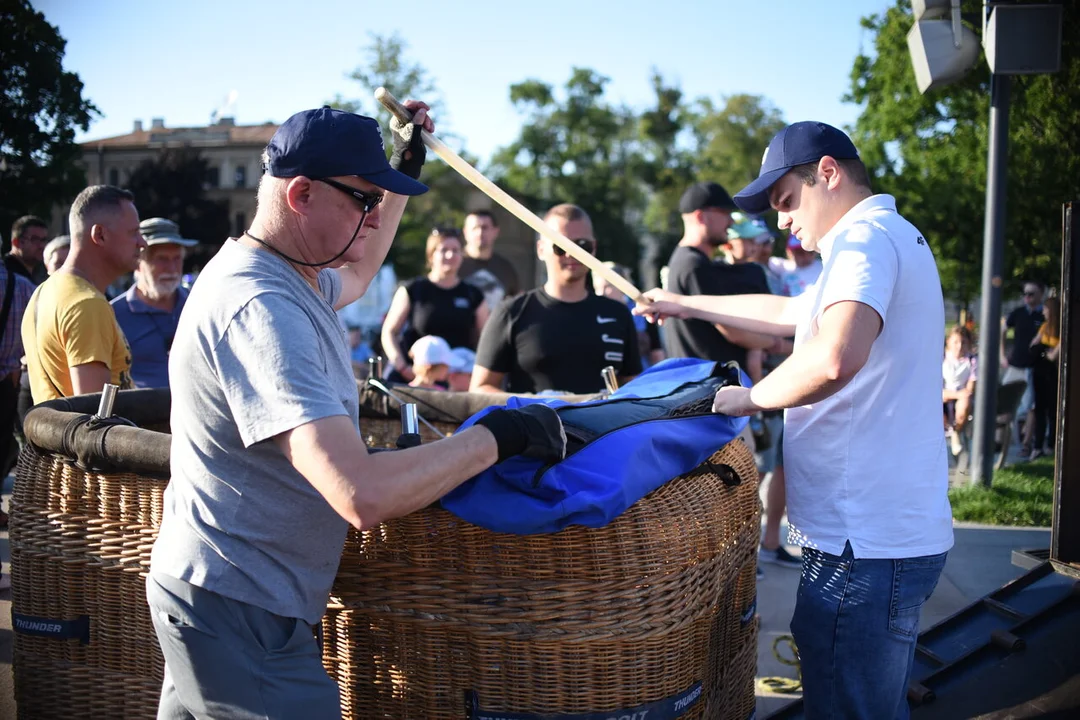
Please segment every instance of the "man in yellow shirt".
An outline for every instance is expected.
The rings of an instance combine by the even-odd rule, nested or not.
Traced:
[[[100,185],[86,188],[76,198],[70,211],[71,249],[65,264],[35,291],[24,315],[22,333],[34,404],[55,398],[99,392],[107,382],[130,388],[131,355],[126,339],[104,294],[105,289],[120,276],[133,271],[146,244],[140,232],[139,218],[131,192],[112,186]]]

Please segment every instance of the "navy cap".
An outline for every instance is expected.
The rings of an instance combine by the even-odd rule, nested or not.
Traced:
[[[357,176],[385,190],[401,195],[418,195],[428,191],[426,185],[390,167],[386,156],[379,125],[374,119],[324,106],[318,109],[308,110],[294,114],[279,127],[266,148],[268,159],[266,170],[272,177],[287,178],[302,176],[317,179],[345,176]]]
[[[692,185],[684,192],[680,199],[679,206],[679,214],[688,214],[700,210],[704,210],[712,208],[724,210],[733,210],[737,209],[734,202],[726,190],[716,182],[700,182]]]
[[[774,184],[793,167],[818,161],[826,155],[838,159],[856,159],[860,156],[850,138],[841,130],[821,122],[805,121],[792,124],[777,133],[769,144],[762,159],[759,177],[733,196],[738,207],[747,213],[760,214],[770,208],[769,191]]]

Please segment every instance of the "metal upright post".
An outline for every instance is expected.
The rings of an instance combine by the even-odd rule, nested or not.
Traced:
[[[1009,106],[1011,77],[1005,75],[991,74],[991,103],[989,123],[989,142],[983,254],[982,295],[979,328],[979,360],[974,415],[972,482],[990,486],[992,480],[997,412],[996,405],[999,369],[1001,303],[1006,192]]]
[[[1059,386],[1056,409],[1054,495],[1050,556],[1053,561],[1066,564],[1073,568],[1072,575],[1080,574],[1080,463],[1077,459],[1080,443],[1080,381],[1075,363],[1080,361],[1080,200],[1066,204],[1063,214],[1063,235],[1059,372]]]

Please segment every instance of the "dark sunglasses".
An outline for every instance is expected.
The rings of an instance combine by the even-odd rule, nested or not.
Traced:
[[[575,239],[571,241],[590,254],[595,255],[596,249],[596,241],[591,239]],[[566,251],[562,247],[553,244],[553,250],[556,256],[562,256],[566,255]]]
[[[366,213],[370,213],[384,198],[384,193],[367,193],[339,182],[328,179],[318,178],[317,180],[351,196],[358,201],[362,209]]]
[[[1029,292],[1025,291],[1023,294],[1024,297],[1033,297],[1037,294],[1034,292]]]

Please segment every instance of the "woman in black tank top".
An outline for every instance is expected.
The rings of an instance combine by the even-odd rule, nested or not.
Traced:
[[[463,258],[461,238],[457,230],[436,228],[427,239],[426,254],[429,273],[401,285],[395,294],[381,331],[382,344],[388,360],[396,374],[391,379],[411,380],[413,376],[407,352],[417,339],[426,335],[442,337],[452,348],[464,347],[475,349],[481,330],[490,313],[480,290],[462,281],[458,273]]]

